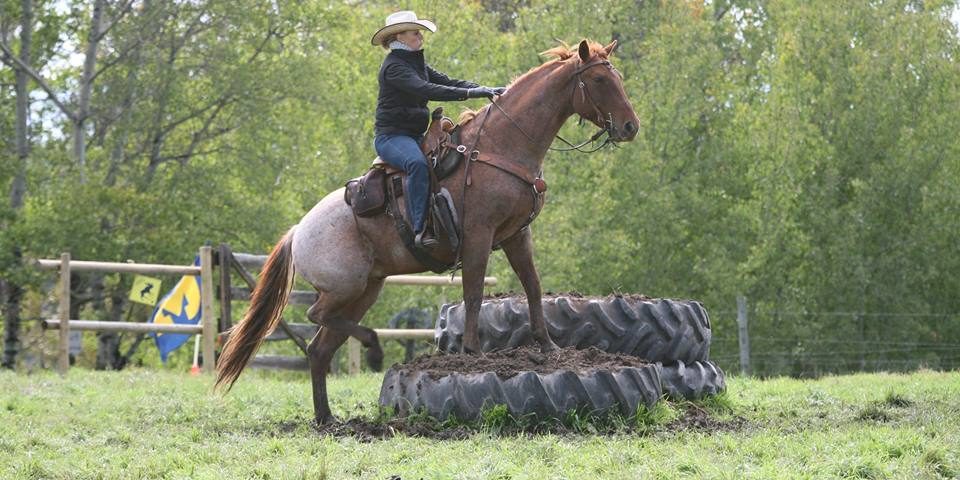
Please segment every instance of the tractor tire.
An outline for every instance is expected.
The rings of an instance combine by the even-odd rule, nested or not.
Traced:
[[[647,361],[670,363],[680,361],[688,363],[707,360],[712,336],[709,318],[702,305],[695,301],[616,296],[603,298],[568,296],[555,296],[542,299],[544,316],[551,338],[561,347],[573,346],[580,349],[593,346],[612,353],[624,353],[640,357]],[[533,343],[526,297],[505,297],[483,301],[479,317],[479,335],[482,352],[488,352]],[[435,340],[439,350],[446,353],[458,353],[461,348],[464,328],[465,310],[463,303],[443,305],[435,329]]]
[[[431,372],[420,370],[406,370],[398,365],[388,371],[383,382],[379,399],[381,407],[393,409],[394,415],[407,416],[415,413],[428,415],[442,421],[452,416],[457,419],[473,421],[481,418],[484,411],[496,405],[505,405],[510,414],[516,417],[528,415],[543,419],[561,417],[571,410],[580,409],[596,414],[616,411],[624,415],[634,415],[640,406],[652,407],[663,395],[660,379],[660,364],[648,364],[643,366],[581,372],[563,370],[547,373],[524,371],[505,379],[492,372],[462,374],[456,373],[435,377]]]
[[[715,363],[707,361],[686,363],[679,361],[669,364],[663,364],[661,370],[661,384],[663,392],[667,397],[674,399],[685,399],[690,400],[718,394],[726,390],[724,373]]]

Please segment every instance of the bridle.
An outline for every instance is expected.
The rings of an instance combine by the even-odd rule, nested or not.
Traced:
[[[524,224],[511,238],[525,228],[535,219],[539,212],[538,202],[543,202],[543,194],[546,190],[546,185],[542,178],[542,172],[538,172],[533,180],[521,173],[504,165],[480,159],[479,152],[476,148],[482,136],[485,125],[490,115],[491,108],[487,108],[480,123],[478,131],[471,147],[467,149],[465,145],[458,146],[457,150],[461,153],[468,152],[464,173],[464,183],[461,195],[461,222],[458,235],[462,238],[467,209],[466,198],[467,187],[471,185],[470,165],[479,160],[518,178],[529,185],[533,196],[534,208]],[[591,68],[602,64],[622,78],[622,76],[607,59],[599,59],[584,65],[580,65],[574,73],[576,80],[572,94],[571,102],[575,101],[577,89],[581,89],[581,97],[584,102],[589,99],[594,110],[598,115],[597,119],[605,124],[600,130],[587,140],[577,145],[572,144],[558,135],[556,137],[571,147],[569,148],[558,148],[548,147],[549,150],[560,151],[570,151],[574,150],[586,153],[592,153],[610,144],[614,144],[610,137],[613,130],[612,113],[608,115],[608,119],[603,122],[603,115],[582,79],[582,73]],[[491,98],[490,103],[494,106],[532,143],[537,143],[498,103]],[[580,150],[585,145],[595,141],[605,133],[607,137],[601,145],[591,150]],[[463,242],[461,242],[455,252],[456,257],[451,275],[455,272],[461,260]]]
[[[605,66],[622,78],[622,74],[606,59],[599,59],[584,65],[580,65],[574,73],[576,80],[571,96],[571,104],[575,105],[577,91],[580,90],[581,96],[581,102],[585,102],[589,99],[591,106],[597,114],[597,121],[604,124],[593,136],[578,144],[576,146],[559,135],[555,136],[570,148],[560,148],[548,147],[548,150],[564,152],[575,150],[584,153],[593,153],[603,148],[609,144],[616,145],[611,138],[613,130],[613,124],[612,113],[608,113],[606,119],[582,79],[582,72],[596,66]],[[498,103],[491,98],[490,102],[526,137],[532,142],[536,142]],[[584,150],[580,148],[595,141],[607,133],[607,138],[597,147],[590,150]],[[581,123],[584,116],[580,113]]]

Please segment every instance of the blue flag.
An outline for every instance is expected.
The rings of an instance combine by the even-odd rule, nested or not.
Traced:
[[[150,318],[148,323],[165,324],[199,324],[201,317],[200,292],[201,284],[199,275],[184,275],[170,292],[165,295],[157,305]],[[190,338],[191,334],[167,333],[152,332],[162,360],[165,364],[169,353],[178,348]],[[199,265],[198,255],[193,262],[194,267]]]

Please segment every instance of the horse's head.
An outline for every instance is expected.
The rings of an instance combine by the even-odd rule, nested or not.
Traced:
[[[618,44],[616,40],[605,46],[583,40],[578,47],[578,60],[573,98],[573,108],[575,113],[597,125],[597,127],[609,129],[611,141],[632,141],[639,130],[639,120],[625,92],[621,75],[610,62],[609,58]]]

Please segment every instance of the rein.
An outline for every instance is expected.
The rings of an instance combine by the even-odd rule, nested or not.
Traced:
[[[604,123],[604,127],[600,128],[594,135],[576,146],[559,135],[555,136],[570,148],[560,148],[548,147],[548,150],[564,152],[577,150],[582,153],[593,153],[613,143],[610,137],[613,129],[612,114],[607,115],[607,120],[603,120],[603,114],[587,88],[581,77],[583,72],[595,66],[603,65],[612,70],[617,71],[608,60],[598,60],[582,66],[575,71],[576,83],[572,92],[572,101],[576,97],[577,88],[581,88],[581,96],[585,102],[589,97],[591,105],[598,114],[598,119]],[[490,102],[532,143],[537,143],[498,103],[491,98]],[[581,150],[582,147],[599,139],[603,134],[607,134],[607,138],[597,147],[590,150]]]
[[[546,187],[539,175],[532,181],[524,175],[498,164],[484,161],[479,158],[480,153],[476,148],[482,136],[491,109],[487,108],[484,113],[478,131],[471,147],[464,150],[466,158],[464,176],[464,183],[461,196],[461,220],[459,228],[459,236],[463,240],[467,206],[466,197],[467,188],[472,184],[470,170],[471,164],[478,160],[512,175],[529,184],[534,198],[534,210],[528,218],[526,223],[517,233],[521,231],[531,223],[539,212],[537,201],[545,191]],[[603,121],[605,126],[584,142],[574,145],[559,135],[555,136],[571,148],[558,148],[548,147],[548,150],[565,152],[574,150],[584,153],[593,153],[608,145],[613,143],[610,137],[613,129],[612,114],[608,114],[608,119],[604,122],[602,112],[582,81],[581,74],[588,69],[599,65],[603,65],[620,75],[608,60],[601,59],[579,67],[574,73],[576,79],[571,100],[575,100],[577,88],[580,88],[583,101],[590,100],[591,105],[598,115],[597,119]],[[494,106],[532,143],[537,142],[491,97],[489,102]],[[461,264],[463,246],[465,242],[461,241],[456,249],[451,278]],[[592,150],[581,150],[581,147],[597,140],[606,133],[607,137],[602,144]],[[507,238],[512,238],[516,233]]]
[[[454,265],[451,271],[451,280],[461,264],[464,241],[466,218],[467,206],[466,197],[467,187],[471,185],[470,167],[472,162],[479,158],[479,152],[476,148],[482,136],[485,124],[489,116],[490,109],[487,109],[481,122],[476,136],[471,147],[467,150],[464,169],[464,183],[461,194],[461,221],[458,230],[458,235],[461,240],[457,247],[455,254]]]
[[[567,144],[570,148],[562,148],[548,147],[548,150],[562,152],[573,151],[575,150],[584,153],[592,153],[597,151],[612,143],[609,137],[610,131],[612,127],[612,121],[605,121],[605,127],[600,129],[591,137],[577,145],[574,145],[558,134],[556,138]],[[491,99],[491,104],[495,106],[514,126],[518,130],[533,143],[537,142],[500,106],[500,105]],[[581,150],[582,147],[595,141],[604,134],[608,134],[608,138],[599,146],[590,150]]]

